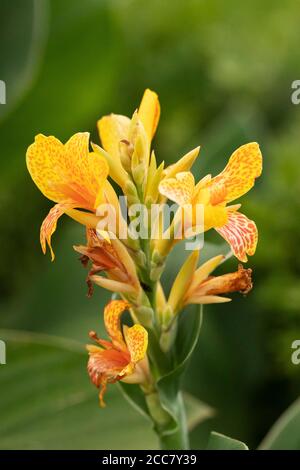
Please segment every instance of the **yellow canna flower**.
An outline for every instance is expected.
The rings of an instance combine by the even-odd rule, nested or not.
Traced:
[[[52,136],[37,135],[34,143],[29,146],[26,156],[27,167],[33,180],[42,193],[49,199],[57,203],[50,211],[41,226],[40,239],[43,252],[46,253],[46,243],[50,248],[52,260],[55,258],[51,245],[51,238],[56,228],[58,218],[69,210],[76,208],[84,209],[91,212],[95,212],[96,208],[102,201],[104,197],[106,179],[108,175],[109,168],[105,159],[98,154],[89,151],[89,132],[74,134],[65,145]]]
[[[148,334],[144,327],[138,324],[128,327],[124,326],[122,332],[121,323],[121,316],[126,309],[130,308],[129,303],[123,300],[113,300],[106,305],[104,312],[104,322],[107,333],[110,338],[109,341],[98,338],[96,332],[90,332],[90,337],[96,341],[99,346],[88,345],[89,357],[87,369],[92,382],[97,388],[100,388],[99,398],[101,407],[105,406],[103,398],[108,383],[114,383],[120,380],[124,381],[128,383],[142,384],[147,381],[149,372],[146,353],[148,344]]]
[[[240,147],[232,154],[226,167],[219,175],[213,178],[209,175],[205,177],[196,185],[192,172],[179,172],[175,177],[163,179],[159,186],[160,193],[181,206],[189,204],[196,208],[197,204],[202,204],[204,208],[204,231],[213,228],[230,244],[235,256],[241,261],[247,262],[247,255],[253,255],[256,249],[258,234],[255,223],[237,210],[241,205],[227,206],[227,204],[249,191],[253,186],[256,178],[262,173],[262,156],[257,143],[250,143]]]
[[[212,271],[224,260],[224,255],[219,255],[209,260],[196,270],[192,278],[190,285],[185,294],[181,306],[183,307],[189,304],[203,304],[222,303],[230,301],[231,298],[221,297],[222,294],[226,294],[232,292],[240,292],[246,295],[252,288],[251,269],[244,269],[242,265],[240,264],[236,272],[218,276],[211,276]]]
[[[103,147],[93,146],[94,150],[98,152],[104,156],[108,162],[112,179],[126,192],[126,184],[129,179],[129,173],[131,173],[135,181],[140,184],[141,180],[146,177],[149,162],[151,142],[154,136],[158,123],[160,115],[160,107],[158,97],[156,93],[146,88],[138,111],[134,113],[131,120],[126,116],[115,114],[111,114],[100,119],[97,124],[101,142]]]

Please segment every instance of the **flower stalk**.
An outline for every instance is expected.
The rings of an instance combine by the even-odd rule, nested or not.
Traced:
[[[187,422],[180,380],[197,341],[200,327],[200,314],[196,317],[196,327],[191,326],[188,314],[183,319],[181,312],[188,306],[227,302],[231,299],[223,295],[238,291],[246,295],[252,288],[251,269],[239,265],[236,272],[217,275],[212,274],[226,258],[221,253],[205,262],[201,261],[205,247],[188,252],[178,272],[172,272],[173,283],[168,296],[165,291],[163,275],[168,263],[172,261],[174,245],[190,239],[192,233],[203,233],[213,228],[229,245],[236,258],[242,263],[255,253],[258,237],[256,224],[239,211],[240,204],[230,204],[251,189],[262,170],[262,158],[258,144],[253,142],[243,145],[232,154],[224,170],[217,176],[206,175],[196,182],[191,168],[199,153],[200,146],[190,151],[176,162],[166,167],[164,162],[158,164],[151,146],[159,122],[160,108],[157,93],[147,89],[138,108],[131,118],[115,114],[102,117],[97,124],[102,146],[89,142],[89,132],[78,132],[64,144],[54,137],[39,134],[28,148],[26,156],[27,166],[33,181],[45,196],[55,203],[41,225],[40,240],[44,254],[48,245],[53,261],[52,237],[62,216],[66,215],[86,228],[86,243],[73,246],[87,272],[88,295],[92,296],[95,285],[112,292],[112,300],[105,306],[103,314],[105,329],[103,337],[91,330],[89,336],[93,343],[87,346],[88,356],[87,369],[91,382],[98,390],[100,407],[106,406],[104,398],[109,386],[117,382],[125,384],[131,401],[151,418],[161,449],[189,449]],[[176,203],[175,213],[166,225],[164,202]],[[113,184],[117,185],[128,201],[124,215]],[[104,210],[108,205],[115,217],[113,223]],[[159,211],[153,219],[153,205],[158,205]],[[202,224],[198,223],[199,207],[203,216]],[[138,205],[141,215],[136,211]]]

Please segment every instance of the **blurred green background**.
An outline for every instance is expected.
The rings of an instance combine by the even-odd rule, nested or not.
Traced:
[[[0,298],[0,338],[7,342],[7,365],[0,366],[0,448],[130,448],[153,448],[157,444],[148,423],[130,408],[116,387],[110,387],[105,411],[98,409],[96,390],[90,385],[85,369],[86,356],[83,347],[90,329],[101,330],[101,310],[109,295],[98,288],[92,300],[86,297],[85,273],[71,247],[84,239],[84,229],[65,217],[60,223],[54,238],[55,262],[42,255],[39,244],[39,226],[52,204],[44,198],[31,181],[25,165],[25,151],[37,133],[52,134],[64,141],[77,131],[89,131],[97,143],[96,121],[101,115],[113,112],[131,115],[147,86],[159,93],[162,110],[160,125],[154,144],[159,159],[171,163],[200,143],[203,149],[193,171],[197,178],[220,171],[235,148],[249,141],[259,141],[264,157],[264,172],[254,188],[243,200],[243,211],[257,222],[260,238],[256,255],[247,264],[254,269],[254,288],[247,298],[236,295],[231,305],[206,306],[203,329],[198,347],[185,378],[184,389],[214,409],[214,416],[193,429],[190,440],[195,449],[203,446],[211,429],[230,435],[256,448],[278,415],[299,396],[300,368],[291,363],[291,342],[300,338],[300,237],[299,202],[300,178],[299,147],[300,107],[291,103],[291,83],[299,77],[300,55],[299,2],[272,0],[246,2],[209,0],[84,0],[0,0],[0,78],[7,84],[7,104],[0,106],[1,179],[0,200],[1,231]],[[236,268],[237,260],[230,260],[224,269]],[[217,234],[209,234],[208,240],[219,241]]]

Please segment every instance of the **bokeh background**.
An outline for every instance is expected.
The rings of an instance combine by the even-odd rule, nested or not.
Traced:
[[[260,238],[256,255],[247,264],[254,269],[254,290],[245,298],[235,294],[232,304],[206,307],[203,328],[197,349],[185,378],[184,389],[208,405],[204,414],[213,416],[194,427],[190,437],[194,448],[204,447],[209,431],[213,429],[244,441],[252,448],[256,448],[274,421],[298,397],[300,389],[300,368],[291,363],[291,342],[300,338],[300,223],[299,219],[300,159],[299,145],[300,107],[291,103],[291,85],[300,75],[299,21],[300,3],[292,0],[254,0],[250,2],[207,0],[24,0],[0,0],[0,78],[7,83],[7,104],[0,107],[1,184],[0,188],[1,252],[0,275],[0,338],[7,342],[7,364],[0,367],[0,448],[84,448],[153,448],[157,444],[148,423],[129,406],[116,387],[110,387],[105,411],[97,408],[97,392],[89,383],[85,369],[86,356],[83,347],[90,329],[101,330],[101,310],[109,296],[98,288],[92,300],[86,297],[85,274],[71,246],[83,241],[84,229],[71,220],[62,219],[54,237],[55,263],[42,255],[39,244],[39,225],[51,206],[33,184],[25,166],[26,149],[37,133],[52,134],[65,141],[75,132],[89,130],[97,143],[96,121],[101,115],[113,112],[131,115],[147,86],[158,92],[162,108],[160,125],[154,144],[159,159],[171,163],[198,144],[202,146],[201,155],[193,170],[196,177],[221,171],[234,148],[249,141],[259,141],[264,157],[264,172],[253,190],[242,200],[244,212],[258,223]],[[231,258],[225,269],[236,268],[237,262]],[[208,239],[218,241],[217,235],[211,234]]]

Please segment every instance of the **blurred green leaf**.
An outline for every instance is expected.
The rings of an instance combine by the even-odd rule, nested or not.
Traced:
[[[222,434],[215,432],[211,432],[211,433],[207,447],[207,450],[248,450],[248,447],[242,442],[231,438]]]
[[[0,120],[5,116],[29,88],[37,72],[38,67],[40,63],[46,40],[48,28],[48,0],[16,0],[12,2],[8,0],[2,0],[0,10],[0,55],[1,59],[0,72],[0,79],[5,81],[6,85],[6,104],[0,107]]]
[[[197,426],[204,421],[214,416],[215,410],[211,407],[205,403],[188,393],[184,392],[183,397],[187,418],[188,431],[191,431]]]
[[[72,341],[49,336],[10,330],[0,330],[0,338],[7,343],[7,364],[0,366],[0,387],[1,391],[0,412],[1,418],[0,449],[151,449],[157,446],[155,436],[150,427],[137,413],[128,406],[115,386],[108,387],[105,409],[99,409],[98,393],[95,387],[90,384],[86,369],[87,355],[82,344]]]
[[[298,399],[286,410],[276,422],[266,436],[260,445],[259,448],[263,450],[300,450],[300,399]]]

